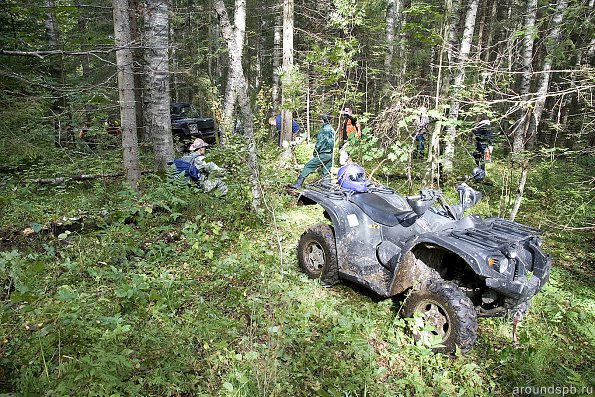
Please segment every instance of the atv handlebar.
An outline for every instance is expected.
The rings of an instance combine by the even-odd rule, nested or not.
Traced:
[[[442,191],[440,190],[426,189],[422,189],[419,195],[410,196],[406,196],[407,200],[421,200],[423,201],[436,200],[437,198],[442,196]]]

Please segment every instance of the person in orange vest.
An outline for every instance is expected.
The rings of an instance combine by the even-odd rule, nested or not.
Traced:
[[[349,160],[348,139],[352,137],[361,137],[361,128],[360,124],[358,120],[354,115],[353,110],[351,106],[345,106],[340,112],[342,119],[340,130],[341,143],[340,154],[340,160],[339,158],[340,165],[345,165]]]

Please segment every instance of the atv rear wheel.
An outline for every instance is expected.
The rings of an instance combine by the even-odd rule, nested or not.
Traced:
[[[403,309],[405,317],[413,317],[414,313],[420,313],[421,317],[415,318],[413,334],[416,340],[437,335],[441,337],[444,347],[434,348],[436,352],[450,353],[455,351],[457,346],[464,352],[471,351],[477,336],[477,315],[472,302],[456,285],[440,278],[436,278],[429,281],[422,287],[413,291],[405,301]],[[435,330],[429,331],[423,330],[424,324],[433,326]]]
[[[299,241],[297,251],[299,265],[303,272],[311,278],[320,279],[324,284],[332,285],[338,283],[338,273],[336,247],[333,230],[329,225],[323,224],[318,224],[305,230]]]

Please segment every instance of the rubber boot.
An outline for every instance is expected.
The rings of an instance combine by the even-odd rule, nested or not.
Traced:
[[[305,178],[301,176],[299,176],[295,184],[289,185],[287,186],[294,189],[299,189],[302,187],[303,181],[304,183]]]

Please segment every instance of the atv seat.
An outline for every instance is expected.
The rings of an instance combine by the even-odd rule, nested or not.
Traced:
[[[356,205],[368,216],[374,221],[383,225],[391,227],[396,225],[416,215],[412,210],[402,210],[395,207],[380,196],[371,192],[365,192],[363,193],[357,193],[352,195],[349,200]]]

